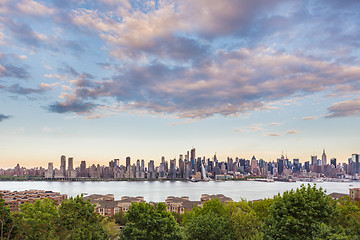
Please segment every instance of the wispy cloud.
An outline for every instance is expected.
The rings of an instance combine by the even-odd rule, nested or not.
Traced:
[[[310,116],[306,117],[303,117],[302,120],[315,120],[319,117],[315,116]]]
[[[286,133],[289,134],[296,134],[300,132],[301,131],[297,130],[293,129],[294,130],[290,130]]]
[[[8,115],[0,114],[0,122],[4,121],[4,120],[12,118],[12,116]]]
[[[42,76],[61,79],[65,90],[59,96],[64,101],[50,104],[49,109],[54,112],[63,113],[73,112],[84,114],[91,112],[92,116],[107,116],[104,112],[99,113],[99,105],[116,102],[124,111],[174,115],[181,118],[200,119],[215,116],[238,116],[253,111],[273,111],[276,107],[272,103],[283,100],[283,106],[297,104],[288,99],[301,95],[305,96],[321,92],[360,90],[358,82],[360,75],[359,58],[352,49],[358,49],[360,34],[355,23],[360,22],[360,16],[354,9],[360,6],[359,1],[347,1],[340,6],[336,1],[235,0],[137,1],[135,5],[130,1],[94,1],[90,4],[83,1],[69,1],[3,0],[0,10],[0,29],[4,36],[0,35],[0,41],[13,42],[16,49],[22,49],[36,55],[43,50],[58,58],[58,54],[70,52],[76,55],[77,62],[79,53],[90,52],[91,56],[85,65],[92,61],[94,56],[101,58],[96,60],[104,67],[103,71],[76,69],[68,66]],[[5,79],[31,79],[29,67],[10,61],[0,55],[0,78]],[[13,92],[21,94],[40,93],[45,88],[27,87],[12,81],[7,84]],[[91,76],[92,72],[99,72],[99,76]],[[338,116],[331,111],[328,117]],[[351,117],[354,113],[339,114]]]
[[[326,118],[345,117],[355,117],[360,116],[360,97],[353,99],[337,103],[333,104],[332,106],[328,108],[329,112],[329,113],[326,117]]]
[[[273,137],[282,136],[282,134],[280,133],[265,133],[266,136],[272,136]]]

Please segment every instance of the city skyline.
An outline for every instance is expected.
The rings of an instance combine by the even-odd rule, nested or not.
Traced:
[[[198,158],[214,161],[215,155],[218,162],[225,162],[229,159],[243,159],[249,161],[254,158],[258,160],[263,160],[267,162],[275,162],[283,157],[291,162],[296,159],[299,163],[303,164],[306,162],[310,162],[311,164],[315,164],[320,161],[322,165],[331,164],[330,160],[334,159],[339,164],[348,163],[354,154],[359,156],[359,153],[355,152],[349,155],[345,160],[339,159],[331,155],[326,154],[323,148],[320,154],[313,154],[306,159],[302,159],[298,157],[294,156],[288,156],[287,152],[282,151],[275,159],[269,159],[253,154],[248,157],[242,156],[244,155],[228,156],[222,159],[216,152],[212,155],[200,155],[197,153],[195,153],[196,148],[192,148],[182,153],[178,153],[177,156],[171,157],[166,157],[162,154],[158,159],[150,158],[135,158],[131,156],[118,156],[111,158],[107,160],[94,161],[83,159],[76,159],[75,155],[61,155],[61,160],[59,163],[58,159],[54,159],[42,165],[31,165],[33,166],[22,165],[23,162],[17,162],[16,165],[20,164],[20,167],[35,168],[41,167],[46,168],[50,162],[54,168],[61,168],[61,162],[65,163],[67,161],[65,157],[67,156],[70,160],[71,164],[71,169],[75,169],[75,165],[76,166],[80,167],[82,162],[85,162],[89,165],[98,165],[105,166],[109,164],[109,161],[113,161],[117,160],[119,165],[122,165],[126,166],[136,164],[137,161],[144,161],[146,162],[153,161],[156,166],[160,165],[161,162],[165,161],[169,162],[173,160],[178,161],[181,159],[179,158],[185,159],[188,154],[188,159],[200,159]],[[0,169],[10,169],[16,166],[5,167],[0,165]],[[64,169],[61,171],[65,171]]]
[[[199,156],[211,157],[216,152],[219,159],[224,160],[228,157],[259,158],[275,161],[283,151],[290,159],[297,158],[304,163],[313,155],[320,157],[324,148],[329,157],[345,163],[352,153],[360,153],[360,129],[358,125],[360,113],[360,60],[359,1],[315,0],[306,1],[294,0],[209,0],[185,1],[165,0],[115,1],[111,0],[79,1],[3,0],[0,7],[0,168],[12,168],[18,163],[25,167],[46,166],[48,162],[57,162],[57,155],[74,156],[74,165],[81,161],[105,164],[113,158],[151,159],[158,163],[163,155],[168,159],[177,158],[186,149],[196,148]]]

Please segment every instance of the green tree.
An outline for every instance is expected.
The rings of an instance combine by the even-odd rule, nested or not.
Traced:
[[[336,226],[341,226],[344,230],[348,236],[351,236],[351,239],[360,239],[360,203],[355,201],[354,203],[347,195],[347,197],[341,198],[338,202],[337,206],[338,214],[334,222],[335,227]]]
[[[103,217],[95,212],[95,206],[91,204],[89,200],[85,202],[82,196],[76,196],[78,197],[63,200],[59,207],[59,211],[58,226],[59,224],[58,234],[61,239],[70,239],[74,240],[76,239],[80,240],[85,239],[89,240],[92,239],[109,239],[109,234],[105,230],[102,224]]]
[[[118,224],[116,224],[113,220],[113,219],[108,218],[104,218],[101,223],[102,226],[107,234],[108,234],[109,240],[114,240],[119,239],[120,231]]]
[[[226,205],[226,207],[231,209],[231,220],[235,235],[237,239],[252,239],[260,234],[261,227],[263,223],[257,213],[254,209],[250,207],[249,203],[244,200],[239,202],[233,202]]]
[[[179,226],[170,212],[166,212],[166,207],[164,203],[160,203],[155,207],[147,203],[132,203],[132,204],[129,210],[126,214],[127,222],[120,239],[153,240],[174,240],[183,239],[183,236]]]
[[[15,225],[13,219],[11,215],[10,209],[7,207],[5,207],[5,200],[0,197],[0,234],[1,240],[6,239],[10,239],[11,236],[13,236],[13,229]]]
[[[180,224],[182,222],[183,216],[185,214],[180,214],[176,212],[171,212],[171,213],[174,217],[177,223]]]
[[[114,219],[115,223],[121,226],[125,225],[127,221],[125,212],[124,211],[120,211],[116,213],[115,213],[113,217],[112,218]]]
[[[32,204],[27,202],[21,205],[20,206],[20,211],[15,214],[15,218],[17,226],[16,237],[18,239],[32,239],[36,240],[57,239],[56,234],[56,229],[57,227],[56,222],[58,218],[58,212],[56,204],[52,200],[46,199],[41,200],[37,200]]]
[[[261,221],[264,221],[269,215],[269,210],[274,200],[271,198],[267,198],[260,200],[256,201],[248,202],[249,206],[253,209]]]
[[[183,220],[182,224],[184,229],[185,235],[187,239],[202,240],[202,239],[211,240],[222,239],[226,240],[235,239],[235,235],[233,225],[231,221],[231,210],[222,203],[217,199],[213,199],[204,203],[203,207],[196,207],[191,211],[185,214]]]
[[[295,191],[293,190],[284,192],[282,195],[275,196],[274,201],[269,211],[270,215],[266,219],[264,227],[264,239],[303,239],[301,240],[319,238],[324,232],[329,236],[335,234],[333,229],[330,224],[336,216],[336,204],[332,203],[331,197],[327,196],[321,188],[317,190],[316,186],[311,187],[309,183],[307,187],[303,185]]]

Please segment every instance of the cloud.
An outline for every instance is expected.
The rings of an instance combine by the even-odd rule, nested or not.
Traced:
[[[277,137],[277,136],[281,136],[283,134],[277,133],[267,133],[264,135],[268,136]]]
[[[262,128],[266,125],[262,124],[253,124],[250,126],[239,129],[236,129],[235,132],[250,132],[263,131],[266,129]]]
[[[310,116],[306,117],[303,117],[302,120],[314,120],[318,118],[317,116]]]
[[[61,102],[63,103],[57,102],[55,103],[50,105],[47,109],[51,112],[60,113],[74,112],[80,114],[89,113],[96,105],[91,103],[78,101],[68,101],[66,102]]]
[[[273,122],[267,125],[271,126],[275,126],[283,124],[282,122]]]
[[[23,59],[23,57],[21,56],[16,55],[2,54],[0,52],[0,78],[3,77],[8,77],[20,79],[26,79],[30,78],[30,74],[27,69],[27,67],[20,62],[18,61]]]
[[[126,110],[143,110],[154,113],[174,114],[183,118],[206,118],[214,115],[233,116],[256,110],[266,110],[272,101],[294,96],[296,94],[311,94],[324,91],[337,84],[354,83],[360,78],[360,67],[355,66],[339,65],[300,55],[291,55],[265,48],[249,49],[243,49],[231,51],[220,50],[217,56],[211,62],[204,62],[190,68],[184,67],[170,66],[154,61],[147,65],[133,64],[128,65],[112,77],[99,80],[92,76],[81,74],[71,68],[67,70],[72,74],[75,81],[70,81],[73,92],[66,95],[70,99],[76,99],[89,102],[95,102],[109,98],[116,101]]]
[[[289,134],[296,134],[300,132],[300,131],[293,129],[294,130],[290,130],[286,133]]]
[[[12,116],[8,115],[0,114],[0,122],[2,122],[4,120],[12,118]]]
[[[360,116],[360,97],[357,98],[341,102],[336,103],[334,104],[330,107],[328,109],[330,113],[326,116],[326,118],[345,117],[355,117]]]
[[[38,2],[31,0],[24,0],[16,4],[16,8],[21,12],[28,15],[37,16],[44,16],[51,15],[56,11],[52,8],[50,8]]]
[[[20,84],[15,84],[5,88],[5,90],[9,92],[18,94],[23,95],[33,94],[34,93],[39,94],[43,93],[52,89],[51,85],[43,83],[37,88],[25,88],[19,85]]]
[[[99,117],[121,111],[177,116],[181,118],[200,119],[216,115],[225,116],[236,116],[253,111],[270,111],[274,109],[273,103],[300,95],[311,95],[318,92],[359,91],[360,68],[358,64],[360,57],[354,49],[359,49],[360,33],[356,24],[360,21],[360,15],[354,10],[360,3],[352,0],[339,5],[338,1],[232,0],[189,0],[131,1],[97,0],[90,3],[72,0],[63,1],[3,0],[0,9],[0,33],[0,41],[14,42],[12,51],[27,51],[36,58],[41,50],[50,51],[49,62],[54,63],[61,53],[68,51],[77,55],[74,59],[66,56],[66,65],[52,73],[41,73],[45,77],[61,79],[63,90],[59,96],[61,100],[47,107],[50,111],[61,113],[72,112]],[[32,70],[16,61],[0,56],[0,78],[28,79]],[[26,88],[11,81],[9,91],[20,94],[41,93],[51,88],[39,87]],[[88,54],[79,71],[73,61],[79,62],[78,53]],[[92,69],[94,56],[104,69],[100,71]],[[331,111],[329,117],[337,114]]]

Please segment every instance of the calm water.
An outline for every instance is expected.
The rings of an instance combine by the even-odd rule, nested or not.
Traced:
[[[137,182],[116,181],[106,182],[48,182],[44,181],[36,182],[29,181],[25,182],[13,181],[0,182],[0,190],[7,190],[16,191],[34,189],[48,190],[62,193],[72,197],[82,193],[87,194],[114,194],[115,199],[119,199],[123,196],[143,196],[146,201],[153,201],[157,202],[164,201],[167,196],[189,196],[191,200],[199,200],[202,194],[223,194],[230,197],[235,201],[239,201],[242,198],[249,200],[261,199],[267,197],[271,197],[286,190],[295,189],[302,184],[308,184],[301,182],[290,183],[288,182],[275,182],[271,183],[247,181],[209,182],[196,182],[198,183],[176,181],[176,182],[169,181]],[[360,182],[347,183],[329,182],[323,182],[316,185],[324,189],[329,193],[336,192],[349,194],[349,188],[357,187],[360,188]]]

